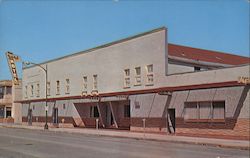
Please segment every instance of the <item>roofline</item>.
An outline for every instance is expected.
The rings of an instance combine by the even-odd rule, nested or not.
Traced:
[[[182,86],[168,87],[164,87],[149,89],[139,90],[125,91],[117,92],[101,93],[97,96],[104,97],[106,97],[124,95],[135,95],[140,94],[157,93],[166,91],[169,92],[183,91],[190,90],[206,89],[213,88],[233,87],[238,86],[248,86],[242,83],[238,83],[238,81],[228,81],[226,82],[219,82],[213,83],[199,84]],[[90,96],[83,96],[79,95],[77,96],[60,97],[48,98],[47,100],[48,102],[60,100],[79,99],[87,99],[92,97]],[[24,103],[37,102],[46,101],[46,99],[42,98],[41,99],[37,99],[23,100],[13,101],[16,103]]]
[[[167,30],[168,29],[164,26],[162,27],[161,27],[148,31],[136,34],[136,35],[129,36],[125,38],[108,43],[91,48],[86,50],[82,51],[67,55],[57,58],[50,60],[45,61],[41,63],[37,63],[40,65],[46,64],[51,62],[59,60],[70,57],[86,53],[91,52],[96,50],[101,49],[121,43],[134,39],[147,35],[153,33],[158,32],[163,30]],[[23,67],[23,69],[27,69],[33,67],[35,67],[35,65],[33,65],[29,66]]]
[[[201,48],[194,47],[183,45],[171,43],[168,43],[168,45],[171,44],[172,45],[186,47],[194,49],[205,50],[203,51],[208,51],[216,53],[224,54],[228,55],[232,55],[240,57],[248,58],[250,61],[250,58],[246,56],[243,56],[232,53],[225,52],[214,50],[205,49]]]
[[[0,86],[12,86],[12,80],[0,80]]]
[[[212,69],[198,71],[194,71],[184,72],[169,74],[167,74],[167,76],[180,75],[194,73],[200,73],[209,71],[213,71],[227,69],[232,68],[243,67],[247,67],[245,66],[250,67],[250,64],[246,63],[248,64],[235,65],[231,65],[227,67],[219,67]]]
[[[173,60],[172,61],[184,63],[196,65],[209,67],[212,68],[216,68],[214,67],[220,68],[233,66],[229,64],[216,63],[214,62],[209,62],[201,60],[195,60],[187,58],[174,56],[173,55],[169,55],[168,57],[169,61]]]

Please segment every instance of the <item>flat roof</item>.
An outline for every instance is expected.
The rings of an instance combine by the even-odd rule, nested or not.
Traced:
[[[12,80],[0,80],[0,86],[12,86]]]

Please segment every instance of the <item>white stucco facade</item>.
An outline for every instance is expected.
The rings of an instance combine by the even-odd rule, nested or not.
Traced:
[[[55,97],[74,96],[81,95],[83,88],[83,77],[87,76],[87,94],[90,94],[93,89],[93,75],[97,75],[97,89],[99,93],[110,93],[130,90],[149,89],[163,86],[167,70],[167,64],[168,64],[166,47],[165,46],[167,42],[167,31],[165,28],[161,28],[150,33],[127,40],[99,48],[76,54],[56,60],[47,62],[41,65],[44,67],[47,65],[48,73],[48,82],[50,82],[50,97]],[[28,96],[23,95],[23,99],[37,99],[45,97],[45,74],[43,70],[37,66],[23,69],[23,91],[24,95],[27,85]],[[153,65],[153,70],[154,80],[153,85],[146,85],[146,69],[147,65]],[[124,88],[124,69],[130,69],[130,88]],[[135,86],[135,67],[141,67],[141,85]],[[70,82],[70,93],[65,95],[65,84],[67,78]],[[56,95],[56,81],[60,81],[60,94]],[[39,84],[39,96],[36,96],[37,84]],[[31,96],[31,85],[33,85],[34,94]]]

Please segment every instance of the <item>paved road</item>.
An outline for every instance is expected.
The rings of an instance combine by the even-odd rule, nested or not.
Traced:
[[[21,129],[2,128],[0,126],[0,158],[76,158],[136,158],[207,158],[249,158],[249,151],[243,150],[225,148],[221,148],[205,146],[185,144],[165,142],[161,142],[141,140],[118,138],[78,134],[59,133],[44,131]]]

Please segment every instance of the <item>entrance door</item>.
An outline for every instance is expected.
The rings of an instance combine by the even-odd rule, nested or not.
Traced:
[[[168,116],[167,114],[168,118],[167,118],[169,131],[171,133],[175,133],[175,109],[168,109]]]
[[[53,114],[52,118],[53,124],[58,124],[58,108],[53,108],[53,112],[52,116]]]
[[[106,119],[107,127],[111,127],[114,123],[114,121],[111,109],[110,110],[110,106],[107,105],[106,108]]]
[[[32,125],[32,109],[28,109],[28,115],[27,118],[28,116],[27,120],[28,118],[27,122],[28,120],[28,125]]]

